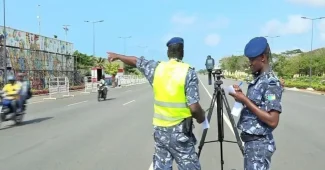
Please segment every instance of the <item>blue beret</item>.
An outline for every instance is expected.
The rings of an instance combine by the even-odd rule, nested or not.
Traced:
[[[249,58],[254,58],[260,55],[264,52],[268,45],[267,40],[265,37],[256,37],[252,39],[246,44],[244,52],[245,56]]]
[[[182,38],[178,37],[174,37],[172,38],[168,41],[166,45],[167,47],[172,44],[184,44],[184,40]]]

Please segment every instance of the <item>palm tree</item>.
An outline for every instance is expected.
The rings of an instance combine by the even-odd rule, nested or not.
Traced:
[[[105,59],[103,58],[94,58],[95,62],[95,66],[98,67],[99,67],[103,68],[105,64]]]

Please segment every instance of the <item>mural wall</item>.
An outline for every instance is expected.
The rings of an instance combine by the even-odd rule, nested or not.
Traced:
[[[11,74],[14,74],[14,72],[26,72],[33,84],[33,88],[37,89],[41,89],[46,88],[47,81],[49,77],[54,76],[56,77],[61,76],[67,76],[73,80],[74,78],[74,58],[72,55],[74,51],[73,44],[53,38],[46,37],[10,28],[6,28],[6,33],[4,32],[3,27],[0,27],[0,34],[6,35],[7,54],[9,57],[7,61],[7,67],[11,69]],[[3,73],[5,66],[4,56],[5,50],[1,45],[0,52],[0,82],[3,82]]]

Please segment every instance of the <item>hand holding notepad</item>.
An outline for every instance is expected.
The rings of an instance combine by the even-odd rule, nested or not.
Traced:
[[[236,101],[232,109],[231,114],[237,117],[240,115],[241,111],[243,108],[243,107],[242,103]],[[232,84],[231,86],[230,86],[227,88],[228,94],[231,93],[236,93],[235,89],[234,88]],[[242,81],[239,85],[240,86],[242,85]]]

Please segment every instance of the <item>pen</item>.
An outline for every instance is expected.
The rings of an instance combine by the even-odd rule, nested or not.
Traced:
[[[241,81],[238,86],[240,87],[243,83],[242,81]]]

